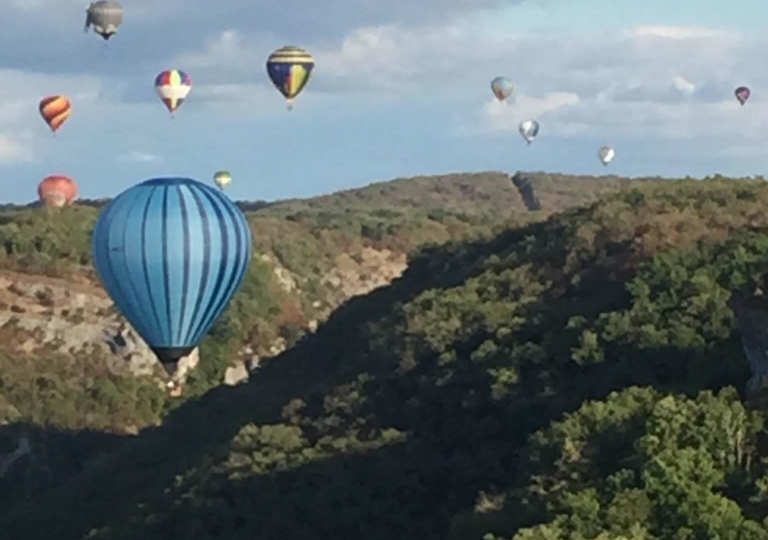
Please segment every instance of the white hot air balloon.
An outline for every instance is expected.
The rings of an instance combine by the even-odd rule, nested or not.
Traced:
[[[519,124],[519,131],[521,135],[526,141],[529,146],[534,139],[535,139],[539,132],[540,125],[537,121],[533,120],[525,120]]]
[[[612,147],[608,146],[602,146],[598,152],[598,156],[603,165],[606,166],[610,163],[615,156],[615,151]]]

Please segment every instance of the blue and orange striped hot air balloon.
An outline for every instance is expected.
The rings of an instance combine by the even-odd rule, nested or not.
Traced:
[[[162,71],[155,79],[155,88],[158,95],[172,115],[184,101],[191,90],[192,84],[191,77],[184,71],[173,69]]]
[[[304,49],[294,46],[285,46],[273,52],[269,57],[266,64],[267,73],[276,88],[285,96],[289,111],[293,106],[293,101],[308,83],[315,64],[313,57]]]
[[[46,123],[54,134],[68,118],[71,113],[71,102],[65,95],[52,95],[42,99],[39,104],[39,112]]]

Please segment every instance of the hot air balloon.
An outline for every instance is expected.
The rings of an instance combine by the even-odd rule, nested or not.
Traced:
[[[315,63],[312,55],[302,48],[293,46],[285,46],[273,52],[269,57],[266,64],[267,73],[273,84],[286,98],[288,110],[292,110],[294,100],[307,84],[312,73]]]
[[[46,207],[61,207],[70,204],[76,198],[77,192],[77,184],[69,177],[62,175],[53,175],[45,177],[39,184],[37,190],[40,203]]]
[[[94,227],[92,241],[92,254],[95,267],[104,287],[117,307],[154,352],[170,376],[176,371],[178,360],[193,351],[226,307],[245,276],[252,254],[250,229],[244,215],[223,193],[208,185],[189,178],[154,178],[131,187],[114,198],[101,212]]]
[[[231,183],[232,178],[230,172],[225,170],[219,170],[214,175],[214,183],[222,190]]]
[[[102,37],[105,41],[110,39],[117,32],[118,28],[123,21],[124,12],[122,6],[117,2],[113,0],[100,0],[90,4],[86,11],[87,16],[85,22],[84,31],[87,32],[90,26],[93,26],[94,31]]]
[[[538,122],[534,120],[525,120],[519,124],[519,131],[523,138],[527,141],[528,145],[535,139],[539,132],[540,127]]]
[[[491,88],[493,93],[499,101],[503,101],[507,99],[513,92],[513,84],[508,78],[504,77],[497,77],[491,81]]]
[[[187,73],[180,70],[170,69],[162,72],[155,78],[155,88],[158,95],[172,115],[184,101],[191,90],[192,84],[191,79]]]
[[[71,113],[71,104],[68,98],[63,95],[52,95],[42,99],[39,104],[39,111],[42,117],[54,134],[68,118]]]
[[[612,147],[608,146],[602,146],[598,152],[598,157],[605,167],[610,163],[615,156],[615,151]]]
[[[750,89],[744,86],[739,86],[734,92],[735,96],[742,106],[744,105],[749,98],[751,93]]]

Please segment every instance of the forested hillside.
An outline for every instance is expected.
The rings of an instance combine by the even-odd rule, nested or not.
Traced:
[[[529,212],[509,176],[499,173],[478,173],[402,179],[306,200],[239,203],[252,225],[255,255],[240,293],[202,347],[200,366],[192,373],[181,399],[193,398],[228,378],[241,381],[262,358],[273,356],[295,343],[347,299],[388,283],[406,268],[408,254],[420,246],[454,240],[486,237],[502,230],[537,219],[562,206],[595,199],[604,189],[617,189],[617,179],[552,176],[538,173],[527,176],[545,202],[541,211]],[[154,362],[147,348],[129,346],[121,358],[101,360],[105,347],[95,349],[89,345],[105,332],[115,335],[117,322],[103,318],[114,311],[103,305],[103,294],[90,262],[90,231],[104,201],[83,201],[69,208],[7,207],[0,215],[0,270],[0,335],[0,367],[9,389],[0,393],[0,419],[27,418],[73,428],[89,427],[129,432],[161,421],[167,397],[150,381],[132,376],[147,371]],[[30,390],[34,378],[42,373],[57,391]],[[131,338],[123,333],[110,338],[111,349]],[[127,367],[123,357],[143,358]]]
[[[47,461],[67,473],[45,476],[34,463],[45,458],[31,451],[1,480],[0,529],[7,538],[117,540],[179,537],[206,540],[337,538],[476,540],[768,540],[768,447],[765,440],[760,347],[746,360],[742,338],[765,344],[768,333],[741,334],[744,304],[760,315],[768,269],[768,189],[762,181],[739,179],[616,182],[598,203],[583,194],[583,205],[536,222],[580,181],[555,178],[566,191],[536,192],[543,210],[528,213],[518,195],[510,223],[493,217],[505,207],[498,200],[471,214],[466,203],[437,202],[451,217],[416,222],[401,237],[385,228],[381,239],[367,237],[350,193],[321,229],[310,232],[322,213],[308,201],[265,208],[250,216],[255,228],[263,219],[301,238],[305,233],[337,247],[344,238],[394,249],[396,240],[411,252],[408,270],[391,284],[345,301],[319,328],[261,366],[245,385],[215,388],[169,412],[161,426],[145,429],[134,437],[63,431],[24,419],[6,429],[34,447],[52,439],[68,450]],[[220,325],[208,341],[208,359],[223,355],[255,318],[247,312],[255,297],[269,303],[270,292],[256,280],[245,286],[228,315],[229,334]],[[409,207],[393,198],[394,223],[408,223]],[[307,251],[293,261],[315,261],[318,252]],[[300,276],[302,263],[281,263]],[[359,225],[344,230],[343,215]],[[88,264],[71,250],[71,263]],[[464,229],[451,235],[448,223]]]

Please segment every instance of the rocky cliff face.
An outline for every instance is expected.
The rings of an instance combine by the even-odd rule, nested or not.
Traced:
[[[352,297],[365,294],[379,287],[387,285],[393,280],[401,276],[407,266],[407,256],[403,253],[396,253],[386,249],[378,250],[365,247],[360,253],[352,255],[342,254],[337,258],[335,268],[325,276],[324,282],[340,292],[339,299],[342,303]]]
[[[125,320],[118,314],[111,301],[103,290],[91,285],[41,276],[34,276],[3,271],[0,275],[0,349],[11,354],[32,354],[36,355],[55,354],[82,356],[98,356],[106,359],[112,369],[133,373],[139,376],[156,374],[157,368],[153,353]]]
[[[170,384],[149,348],[131,326],[118,312],[104,290],[84,279],[68,280],[3,271],[0,275],[0,351],[10,354],[57,355],[105,359],[110,369],[139,376],[157,377],[158,384],[166,385],[173,395],[179,391],[179,385]],[[353,296],[364,294],[400,276],[406,267],[406,254],[365,248],[359,253],[339,256],[335,266],[323,279],[329,293],[327,301],[317,305],[316,317],[308,322],[308,331],[314,331],[321,320],[340,304]],[[260,344],[260,356],[249,346],[243,349],[225,375],[224,383],[232,385],[247,379],[250,372],[257,368],[261,358],[278,355],[288,346],[283,338],[279,338],[274,343]],[[267,254],[261,258],[273,267],[276,280],[284,291],[293,295],[302,295],[301,280]],[[173,377],[180,384],[200,360],[197,350],[180,363],[180,369]]]
[[[755,296],[735,295],[731,300],[730,305],[736,316],[736,326],[741,334],[744,351],[750,365],[752,376],[747,383],[747,392],[755,396],[768,386],[768,298],[761,294]]]
[[[534,188],[529,178],[524,177],[519,173],[509,177],[518,190],[525,205],[528,210],[533,211],[541,210],[541,204],[535,193]]]

